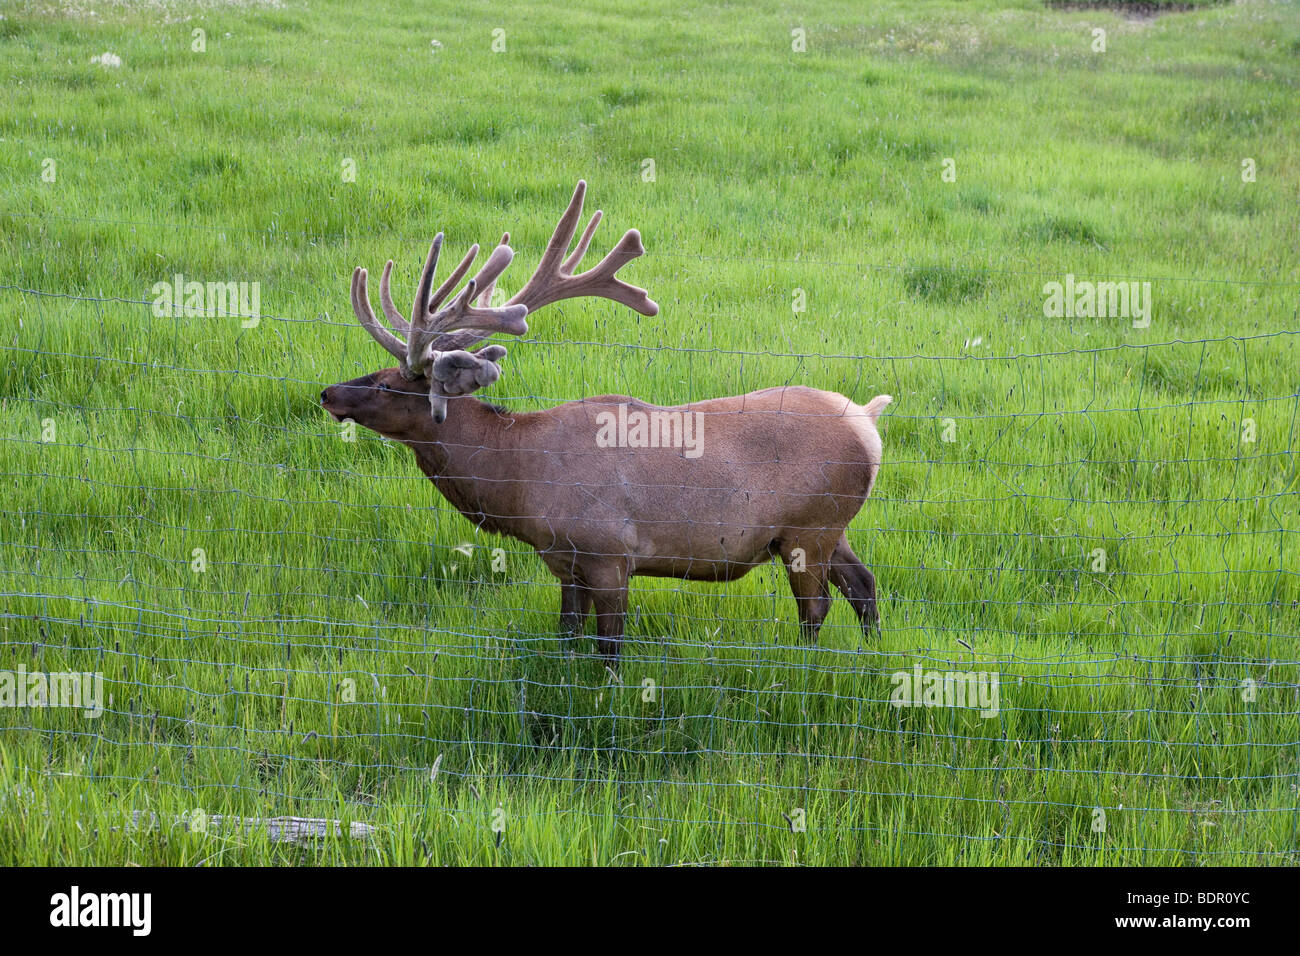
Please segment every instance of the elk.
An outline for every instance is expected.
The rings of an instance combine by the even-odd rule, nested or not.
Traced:
[[[383,269],[379,295],[387,327],[377,319],[370,302],[365,268],[352,273],[352,304],[362,326],[400,365],[329,387],[320,394],[323,407],[339,421],[351,420],[412,449],[420,469],[459,512],[485,531],[513,537],[533,547],[560,584],[560,636],[579,638],[594,607],[598,652],[616,664],[624,631],[630,576],[643,575],[692,580],[732,581],[776,555],[785,563],[804,637],[814,641],[831,605],[830,583],[845,595],[869,638],[878,620],[875,578],[852,551],[844,531],[872,489],[882,459],[877,419],[892,398],[881,394],[862,406],[841,395],[802,386],[779,387],[665,408],[620,395],[600,395],[525,414],[472,397],[498,379],[506,349],[498,344],[472,348],[495,333],[520,336],[528,332],[525,317],[558,300],[580,297],[606,298],[651,317],[659,310],[644,290],[621,281],[615,273],[644,250],[638,230],[630,229],[597,266],[575,275],[603,213],[596,211],[572,252],[566,255],[581,216],[587,184],[580,180],[530,280],[502,306],[491,305],[493,286],[514,257],[507,232],[475,275],[443,306],[478,256],[476,243],[446,280],[431,292],[443,235],[434,238],[407,318],[396,308],[390,294],[391,259]]]

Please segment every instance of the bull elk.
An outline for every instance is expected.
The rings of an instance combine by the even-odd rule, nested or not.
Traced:
[[[511,536],[534,547],[561,585],[560,634],[579,637],[594,607],[599,652],[616,660],[621,646],[631,575],[730,582],[777,554],[785,564],[805,638],[814,641],[832,602],[828,581],[847,597],[868,637],[877,620],[875,579],[851,549],[844,531],[871,491],[882,458],[877,419],[892,398],[881,394],[862,406],[839,394],[800,386],[778,387],[664,409],[622,395],[601,395],[525,414],[471,397],[498,379],[506,349],[498,344],[469,349],[495,333],[519,336],[527,332],[526,316],[557,300],[587,296],[610,299],[649,317],[659,312],[645,291],[615,277],[619,268],[645,252],[637,230],[629,230],[597,267],[574,275],[603,214],[597,210],[571,254],[566,255],[581,216],[586,187],[580,180],[531,279],[501,307],[491,305],[492,287],[514,257],[507,232],[480,269],[444,306],[478,255],[476,244],[436,291],[432,289],[443,234],[434,238],[407,320],[390,295],[391,259],[382,272],[379,301],[391,329],[378,321],[369,300],[366,269],[354,270],[351,301],[360,323],[400,364],[323,390],[322,406],[339,421],[350,419],[412,449],[418,465],[459,513],[489,532]]]

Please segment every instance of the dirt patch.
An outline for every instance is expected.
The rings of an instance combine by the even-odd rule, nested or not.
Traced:
[[[1046,5],[1052,9],[1065,11],[1088,10],[1109,10],[1123,15],[1126,19],[1143,21],[1174,13],[1207,9],[1213,6],[1227,5],[1231,0],[1220,0],[1216,3],[1198,3],[1181,0],[1141,0],[1141,2],[1124,2],[1124,0],[1045,0]]]

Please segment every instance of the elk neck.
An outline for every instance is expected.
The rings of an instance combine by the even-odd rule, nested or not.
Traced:
[[[492,516],[511,514],[512,503],[501,499],[517,493],[510,485],[482,479],[500,471],[503,463],[500,454],[484,455],[485,451],[508,452],[518,439],[516,434],[506,435],[525,429],[527,417],[467,396],[450,401],[447,419],[439,426],[430,419],[421,430],[418,439],[403,441],[413,451],[419,467],[434,483],[442,495],[464,516],[490,531],[498,531]]]

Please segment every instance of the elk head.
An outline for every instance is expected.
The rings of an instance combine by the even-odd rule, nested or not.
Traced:
[[[424,432],[429,420],[440,426],[448,416],[448,399],[466,396],[497,381],[507,349],[496,344],[470,351],[470,347],[496,333],[520,336],[527,332],[526,316],[547,304],[566,298],[590,296],[612,299],[650,317],[659,311],[645,290],[620,281],[614,274],[627,262],[645,252],[637,229],[629,230],[600,263],[583,274],[572,274],[584,255],[603,214],[596,211],[571,254],[566,254],[582,213],[586,184],[580,181],[534,273],[522,289],[502,306],[492,307],[491,300],[496,281],[514,259],[507,232],[479,270],[444,307],[444,303],[469,270],[480,250],[476,243],[443,283],[431,290],[444,235],[440,233],[434,238],[414,297],[409,320],[396,307],[389,292],[393,261],[387,261],[380,281],[380,299],[387,327],[375,317],[367,289],[367,270],[357,267],[352,277],[352,303],[358,319],[373,338],[399,361],[399,366],[327,388],[321,395],[323,407],[338,419],[348,418],[396,440],[411,440]]]

